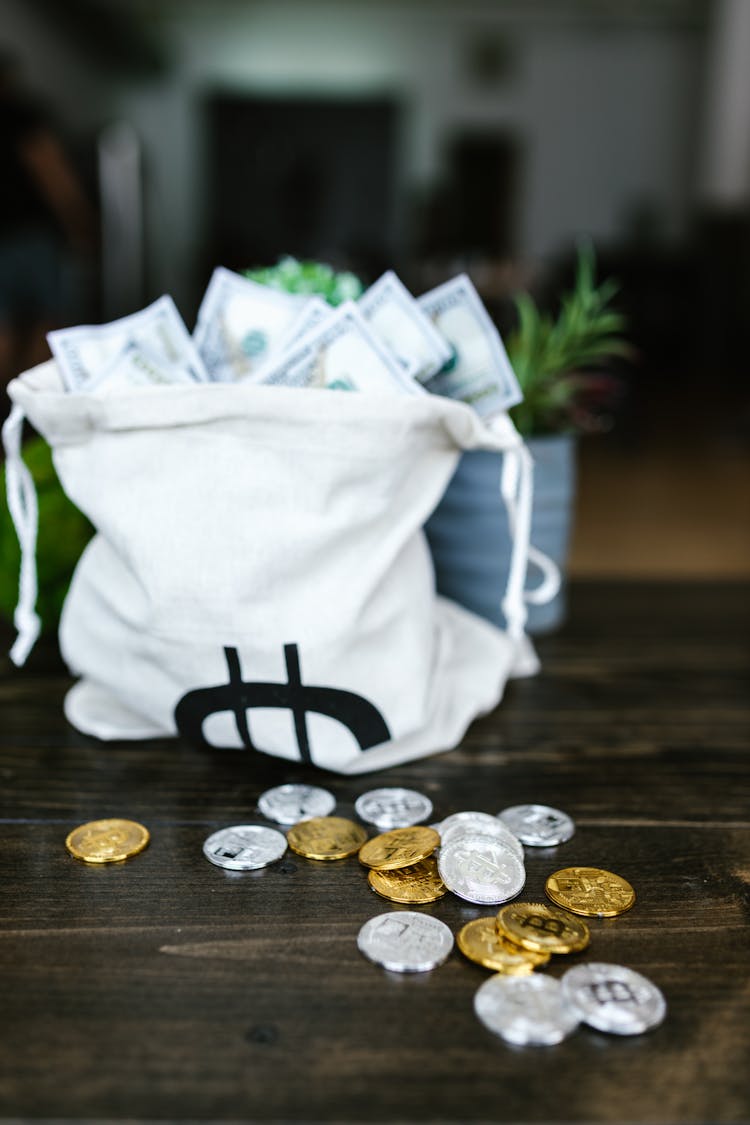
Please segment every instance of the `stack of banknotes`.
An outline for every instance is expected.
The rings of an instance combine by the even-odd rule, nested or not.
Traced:
[[[50,332],[48,339],[67,392],[110,395],[136,388],[234,382],[306,388],[418,395],[430,393],[464,401],[486,419],[516,404],[523,398],[500,336],[469,278],[462,274],[416,299],[392,271],[387,272],[355,301],[347,301],[334,309],[319,297],[281,292],[220,267],[214,271],[199,310],[195,329],[191,337],[172,299],[166,295],[139,312],[106,325],[77,327]]]

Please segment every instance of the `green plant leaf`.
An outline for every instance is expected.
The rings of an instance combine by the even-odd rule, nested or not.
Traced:
[[[296,294],[320,295],[332,305],[337,305],[346,300],[355,300],[361,295],[363,288],[362,281],[352,273],[347,271],[336,273],[330,265],[315,261],[300,261],[290,256],[286,256],[281,258],[275,266],[260,267],[244,271],[244,275],[250,279],[273,288]]]
[[[626,316],[610,306],[619,289],[618,283],[611,277],[597,286],[595,252],[590,242],[579,245],[574,287],[562,295],[556,319],[540,312],[533,298],[527,293],[520,293],[514,298],[518,319],[517,328],[508,336],[508,354],[524,395],[524,402],[513,408],[511,415],[522,434],[555,432],[571,426],[571,418],[587,389],[588,379],[579,372],[600,368],[614,357],[633,358],[633,349],[623,335],[627,328]],[[568,377],[577,372],[575,380]]]

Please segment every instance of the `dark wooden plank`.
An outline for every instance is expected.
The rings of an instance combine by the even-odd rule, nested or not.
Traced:
[[[68,681],[49,648],[27,670],[0,678],[1,866],[4,895],[0,937],[0,1111],[5,1117],[146,1120],[739,1122],[750,1118],[750,1002],[747,924],[750,861],[748,588],[739,586],[648,587],[601,584],[573,588],[570,626],[539,644],[546,665],[541,678],[511,685],[503,706],[475,725],[458,751],[367,778],[345,779],[255,755],[202,752],[172,741],[104,746],[67,729],[59,707]],[[664,990],[670,1007],[666,1024],[646,1036],[624,1041],[584,1029],[556,1049],[511,1049],[485,1031],[472,1015],[472,995],[487,974],[455,955],[435,973],[408,978],[382,972],[359,956],[354,939],[362,922],[389,906],[373,896],[356,859],[324,866],[293,856],[262,872],[233,876],[204,862],[200,847],[210,828],[252,817],[258,794],[270,784],[296,779],[321,781],[334,791],[346,816],[357,794],[378,783],[412,785],[431,794],[438,816],[466,806],[496,811],[504,805],[535,798],[567,809],[579,823],[575,838],[558,849],[529,855],[526,897],[542,897],[544,877],[558,866],[588,862],[618,871],[637,886],[637,906],[618,919],[593,922],[592,949],[576,958],[620,961],[651,976]],[[99,869],[72,861],[62,846],[68,828],[88,818],[118,814],[141,818],[153,831],[152,845],[132,862]],[[484,912],[450,896],[426,909],[455,929]],[[560,960],[547,971],[559,976],[573,960]]]

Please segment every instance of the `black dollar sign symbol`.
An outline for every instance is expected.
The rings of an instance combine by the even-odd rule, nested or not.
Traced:
[[[179,733],[188,740],[207,745],[203,732],[203,723],[211,714],[230,710],[234,715],[239,736],[246,749],[254,749],[248,726],[247,711],[253,708],[280,708],[292,711],[301,761],[312,762],[305,715],[309,712],[323,714],[340,722],[350,730],[362,751],[389,740],[390,732],[380,712],[370,701],[352,692],[332,688],[302,685],[298,649],[294,643],[283,646],[287,675],[287,683],[243,682],[237,649],[224,647],[229,673],[229,683],[193,690],[185,694],[176,706],[174,716]]]

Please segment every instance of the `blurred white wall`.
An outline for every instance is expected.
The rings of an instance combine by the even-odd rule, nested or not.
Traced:
[[[710,205],[724,209],[746,209],[750,201],[750,25],[750,3],[746,0],[714,0],[712,30],[708,55],[706,94],[703,118],[703,136],[700,190],[703,199]]]
[[[623,235],[636,208],[645,204],[657,211],[665,235],[680,238],[696,193],[696,126],[704,68],[705,36],[698,22],[649,20],[649,4],[626,8],[592,26],[597,5],[514,3],[466,0],[462,3],[372,0],[169,0],[131,5],[165,43],[172,67],[165,78],[104,86],[56,45],[20,0],[1,0],[21,54],[33,56],[33,77],[41,90],[55,97],[62,111],[83,121],[131,121],[143,141],[150,270],[154,291],[171,290],[178,299],[192,288],[194,266],[204,242],[205,140],[200,106],[206,92],[385,93],[400,97],[404,107],[402,197],[440,178],[446,144],[457,129],[468,126],[511,131],[525,144],[518,215],[518,245],[525,258],[542,259],[584,232],[606,242]],[[499,38],[511,53],[508,73],[494,81],[479,81],[466,61],[476,44]]]
[[[242,5],[215,0],[210,4],[186,1],[163,13],[163,30],[174,56],[175,72],[168,83],[121,98],[120,113],[134,120],[144,136],[151,173],[153,232],[162,247],[163,287],[179,288],[179,275],[200,239],[203,195],[200,101],[205,90],[313,93],[390,93],[404,102],[403,171],[405,188],[418,188],[440,176],[444,144],[457,128],[468,125],[511,130],[526,142],[519,216],[519,245],[524,256],[537,259],[554,252],[581,232],[605,240],[617,239],[631,219],[634,207],[646,203],[660,211],[666,235],[677,238],[683,233],[694,192],[694,122],[701,86],[704,38],[693,29],[609,25],[595,31],[575,22],[509,19],[504,5],[441,5],[279,0]],[[510,44],[512,62],[508,76],[494,85],[476,82],[466,64],[467,53],[478,41],[495,36]]]

